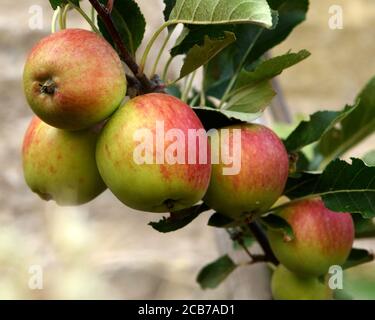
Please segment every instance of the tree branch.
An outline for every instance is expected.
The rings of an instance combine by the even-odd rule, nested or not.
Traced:
[[[110,8],[111,4],[109,3],[108,7],[103,6],[98,0],[89,0],[91,4],[97,12],[99,16],[105,25],[117,48],[122,59],[126,64],[140,83],[141,83],[142,87],[144,93],[154,92],[158,90],[159,86],[154,86],[150,79],[147,78],[138,65],[135,61],[133,57],[127,49],[122,41],[121,37],[115,26],[111,17]],[[109,1],[113,6],[113,0]]]
[[[111,13],[113,8],[114,2],[114,0],[108,0],[106,8],[109,13]]]
[[[254,236],[263,250],[265,255],[265,260],[274,264],[278,266],[279,262],[275,256],[272,250],[268,240],[264,232],[260,226],[254,221],[252,222],[248,222],[247,225]]]

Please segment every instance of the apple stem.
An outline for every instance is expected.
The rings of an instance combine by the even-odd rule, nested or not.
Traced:
[[[265,261],[267,261],[273,263],[274,265],[278,265],[279,263],[272,250],[266,235],[265,234],[262,228],[254,221],[252,222],[248,222],[247,225],[259,244],[263,250],[265,255]]]
[[[107,7],[103,6],[98,0],[89,0],[89,1],[96,11],[105,25],[115,44],[123,61],[124,61],[139,82],[142,86],[142,92],[146,93],[157,92],[163,92],[160,86],[153,84],[151,80],[147,78],[130,53],[124,44],[118,31],[115,26],[111,16],[111,4]],[[112,5],[113,7],[113,0]]]

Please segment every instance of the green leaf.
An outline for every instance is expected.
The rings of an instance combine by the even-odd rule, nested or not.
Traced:
[[[211,39],[207,36],[205,37],[204,44],[201,46],[196,45],[192,48],[188,52],[181,70],[179,80],[197,69],[202,66],[206,64],[216,55],[222,50],[236,40],[235,35],[229,32],[225,32],[223,38],[217,39]]]
[[[243,30],[253,27],[253,32],[257,31],[260,27],[256,25],[252,25],[247,23],[244,24],[233,23],[229,24],[217,24],[197,25],[191,24],[185,25],[183,33],[170,53],[174,56],[180,54],[186,54],[188,50],[196,44],[201,45],[203,42],[205,34],[212,38],[218,38],[223,36],[224,32],[232,32],[236,34],[238,33],[241,43],[237,43],[233,46],[241,48],[242,55],[245,54],[247,48],[252,41],[255,34],[249,34],[249,32],[246,32],[246,40],[243,36]],[[277,12],[272,12],[272,24],[271,28],[274,28],[276,25],[278,20],[277,16],[278,16]]]
[[[355,227],[355,238],[370,238],[375,237],[375,226],[374,219],[365,219],[361,216],[356,214],[352,215]]]
[[[287,236],[290,240],[294,239],[294,234],[292,229],[290,225],[286,220],[279,216],[275,214],[268,214],[268,215],[261,218],[260,221],[263,224],[269,229],[278,232],[282,233],[286,238]]]
[[[363,159],[365,163],[369,166],[375,166],[375,150],[371,151],[365,155]]]
[[[235,33],[237,41],[211,60],[207,67],[205,82],[205,87],[208,95],[221,99],[229,82],[238,66],[261,27],[254,25],[247,25],[241,24],[239,25],[228,25],[222,26],[223,30],[228,30]],[[245,69],[249,70],[253,69],[253,65],[262,55],[281,42],[288,36],[293,29],[304,20],[308,9],[308,0],[287,0],[283,1],[274,1],[270,3],[273,9],[278,9],[279,15],[277,25],[275,25],[276,21],[273,21],[273,27],[269,30],[263,30],[247,58],[245,64]],[[193,35],[196,38],[202,37],[200,31],[196,30]]]
[[[235,270],[237,266],[233,261],[228,255],[225,255],[211,263],[205,266],[198,274],[197,281],[200,285],[202,289],[209,289],[207,288],[214,289],[229,276],[229,274]]]
[[[255,113],[249,113],[220,109],[216,109],[208,107],[193,107],[193,109],[199,117],[205,128],[207,130],[215,128],[221,128],[227,126],[244,122],[250,122],[255,120],[260,117],[261,117],[262,113],[261,112]]]
[[[185,54],[187,54],[190,49],[196,45],[201,46],[204,44],[205,37],[207,36],[211,39],[221,39],[225,36],[225,32],[233,32],[234,28],[230,26],[214,25],[190,25],[184,27],[174,46],[171,50],[171,55],[174,56]]]
[[[292,66],[307,58],[311,54],[307,51],[303,50],[297,53],[288,53],[262,62],[251,72],[244,70],[241,72],[234,88],[230,95],[231,97],[228,102],[226,109],[233,111],[237,111],[253,113],[263,111],[265,107],[269,104],[275,95],[275,93],[271,85],[268,81],[283,72],[283,70]]]
[[[169,19],[170,13],[171,15],[172,10],[176,3],[176,0],[163,0],[165,5],[164,11],[163,12],[165,21],[168,21]]]
[[[69,2],[67,0],[49,0],[50,3],[53,9],[56,10],[58,6],[63,7]],[[81,1],[79,0],[70,0],[73,4],[79,7],[80,6],[79,2]]]
[[[266,0],[230,0],[177,0],[176,4],[171,13],[169,18],[169,22],[175,24],[179,23],[188,24],[221,24],[248,23],[257,24],[267,28],[271,27],[272,25],[271,11]]]
[[[308,145],[317,141],[322,137],[339,122],[347,116],[354,110],[356,106],[346,106],[344,110],[340,111],[321,111],[317,112],[310,116],[310,121],[302,121],[298,126],[288,137],[285,141],[285,146],[289,152],[294,152],[299,150]]]
[[[175,231],[184,227],[190,223],[202,213],[211,209],[204,204],[200,204],[192,207],[171,213],[169,218],[164,217],[157,222],[151,222],[148,224],[156,230],[162,233],[166,233],[170,232]]]
[[[283,55],[279,56],[263,61],[259,64],[257,66],[254,71],[248,72],[250,71],[243,70],[240,74],[236,83],[235,89],[252,86],[260,82],[265,80],[269,80],[282,73],[286,69],[302,61],[311,55],[307,50],[302,50],[297,53],[291,53],[289,52]]]
[[[165,7],[163,13],[165,22],[167,22],[168,21],[172,10],[176,3],[176,0],[163,0],[165,5]],[[168,27],[168,31],[171,32],[174,30],[174,26],[173,25],[169,25]]]
[[[319,153],[323,156],[325,164],[326,163],[335,158],[339,157],[362,141],[374,132],[375,132],[375,76],[369,82],[357,98],[358,105],[354,111],[340,122],[340,128],[332,128],[319,143],[318,148]]]
[[[215,212],[210,218],[208,222],[208,225],[213,227],[222,228],[232,227],[238,224],[236,221],[219,213]]]
[[[335,160],[329,164],[322,174],[302,173],[299,178],[289,177],[285,191],[285,195],[292,199],[298,200],[299,198],[314,197],[321,197],[328,209],[338,212],[360,213],[363,217],[368,218],[375,217],[375,167],[368,167],[362,160],[353,158],[351,164],[341,160]]]
[[[256,241],[254,237],[250,234],[246,234],[242,236],[242,240],[245,247],[250,248]],[[243,250],[243,248],[238,241],[233,241],[233,249],[236,250]]]
[[[113,9],[111,15],[114,23],[121,36],[121,38],[125,45],[134,57],[137,49],[140,45],[142,41],[145,32],[146,22],[144,17],[137,3],[133,0],[123,0],[119,1],[115,1]],[[98,25],[101,32],[106,40],[114,46],[113,41],[100,17],[98,15]],[[107,0],[99,0],[105,4]]]
[[[220,100],[225,92],[230,81],[234,74],[234,65],[232,61],[232,58],[230,53],[233,45],[224,50],[218,55],[212,59],[210,61],[205,68],[204,88],[206,89],[206,95],[214,97]],[[236,41],[235,45],[239,41]]]
[[[231,94],[231,97],[224,108],[229,111],[234,111],[253,114],[257,114],[263,111],[269,105],[276,94],[272,87],[271,83],[268,81],[263,81],[259,83],[254,85],[242,87]]]
[[[250,53],[247,59],[247,65],[249,65],[255,61],[266,52],[286,39],[295,27],[297,26],[305,20],[309,5],[309,0],[287,0],[285,1],[278,1],[278,3],[273,3],[273,9],[278,10],[278,22],[276,28],[269,30],[264,30],[258,39],[253,49]],[[240,39],[241,38],[236,32],[236,36]],[[248,29],[246,33],[250,33]],[[243,37],[247,37],[245,33]]]
[[[371,262],[374,258],[373,254],[371,253],[367,250],[363,249],[359,249],[353,248],[351,251],[349,256],[346,262],[344,263],[343,268],[344,269],[352,268],[352,267],[369,262]]]

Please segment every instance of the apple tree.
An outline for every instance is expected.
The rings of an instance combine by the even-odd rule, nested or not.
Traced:
[[[77,205],[90,201],[108,187],[125,205],[138,210],[167,213],[160,221],[150,222],[150,226],[161,233],[177,231],[190,223],[201,214],[209,215],[207,226],[226,230],[235,248],[245,251],[249,260],[237,263],[227,254],[203,267],[196,279],[203,289],[216,287],[236,269],[260,262],[266,263],[274,273],[270,284],[274,299],[333,299],[334,295],[329,283],[329,269],[333,266],[348,268],[371,261],[374,257],[366,250],[352,247],[355,238],[375,236],[375,164],[373,151],[362,159],[352,158],[349,162],[339,159],[375,131],[375,78],[371,79],[352,104],[337,111],[318,111],[291,129],[289,135],[281,139],[272,130],[256,122],[277,95],[270,81],[286,70],[308,58],[311,53],[302,50],[272,57],[267,52],[287,38],[294,29],[305,20],[309,4],[308,0],[165,0],[164,22],[147,41],[143,52],[138,52],[144,37],[146,22],[136,0],[90,0],[92,14],[85,13],[78,0],[49,0],[54,12],[51,35],[40,41],[31,51],[25,64],[23,81],[26,98],[35,115],[25,136],[23,148],[24,175],[29,187],[44,200],[54,199],[60,205]],[[213,160],[212,156],[232,148],[232,158],[239,155],[239,169],[231,174],[225,174],[228,163]],[[76,10],[90,24],[92,31],[66,28],[70,10]],[[183,62],[176,77],[171,80],[168,72],[178,56],[183,56]],[[215,133],[195,137],[193,145],[189,145],[190,130]],[[151,60],[155,42],[166,34],[160,49]],[[167,136],[156,142],[159,129],[174,132]],[[253,254],[252,245],[256,241],[262,249],[263,254]],[[165,49],[177,32],[179,37],[170,51]],[[136,153],[140,141],[152,148]],[[206,146],[190,155],[198,140]],[[166,65],[160,64],[162,55],[169,55]],[[195,86],[197,73],[202,74],[202,82]]]

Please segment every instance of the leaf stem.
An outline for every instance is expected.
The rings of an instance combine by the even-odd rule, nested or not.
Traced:
[[[92,29],[95,33],[100,34],[100,32],[99,30],[91,19],[81,8],[77,6],[69,0],[68,1],[68,3],[88,22]]]
[[[162,76],[162,80],[165,82],[167,82],[167,77],[169,68],[174,58],[173,56],[170,56],[166,63],[166,64],[163,70]]]
[[[51,23],[51,33],[55,33],[56,31],[56,26],[57,20],[60,14],[61,9],[62,8],[58,7],[57,8],[54,12]]]
[[[269,243],[268,239],[263,230],[257,223],[258,222],[252,221],[254,222],[248,222],[247,225],[251,232],[254,236],[263,250],[265,255],[265,261],[267,261],[273,263],[274,265],[278,265],[279,263],[273,252]]]
[[[206,74],[207,69],[206,66],[203,66],[202,71],[202,80],[200,96],[200,106],[205,106],[206,102],[205,84],[205,80]]]
[[[193,83],[196,73],[196,71],[195,71],[187,78],[187,82],[181,97],[181,99],[183,102],[187,102],[189,94],[192,88]]]
[[[63,17],[66,6],[67,5],[63,5],[60,10],[59,15],[59,24],[60,30],[64,30],[65,28],[64,19]]]
[[[152,47],[159,36],[164,30],[166,28],[171,24],[170,22],[166,22],[158,29],[157,29],[148,43],[142,56],[140,63],[140,69],[142,72],[144,71],[147,60],[147,58],[150,52]]]
[[[263,31],[262,27],[256,34],[253,39],[252,42],[248,48],[246,52],[242,58],[231,80],[228,85],[220,103],[219,108],[222,108],[235,84],[242,69],[250,53],[255,45],[256,42],[260,36]]]
[[[312,198],[319,197],[319,194],[311,194],[313,195],[308,195],[303,197],[297,198],[294,199],[280,205],[275,207],[272,207],[269,211],[269,212],[273,212],[281,210],[291,205],[300,201]]]
[[[97,24],[97,20],[95,8],[92,5],[90,10],[91,20],[96,27]]]
[[[194,95],[194,98],[191,100],[190,105],[191,107],[195,106],[196,102],[199,100],[200,96],[198,93],[195,97]]]
[[[158,54],[151,72],[151,76],[153,76],[155,73],[156,75],[157,68],[163,53],[169,41],[170,40],[173,33],[176,28],[174,28],[173,31],[169,32],[163,43],[162,47],[160,49]]]
[[[65,29],[67,26],[67,14],[71,7],[71,4],[69,3],[66,5],[65,5],[62,15],[63,28]]]

